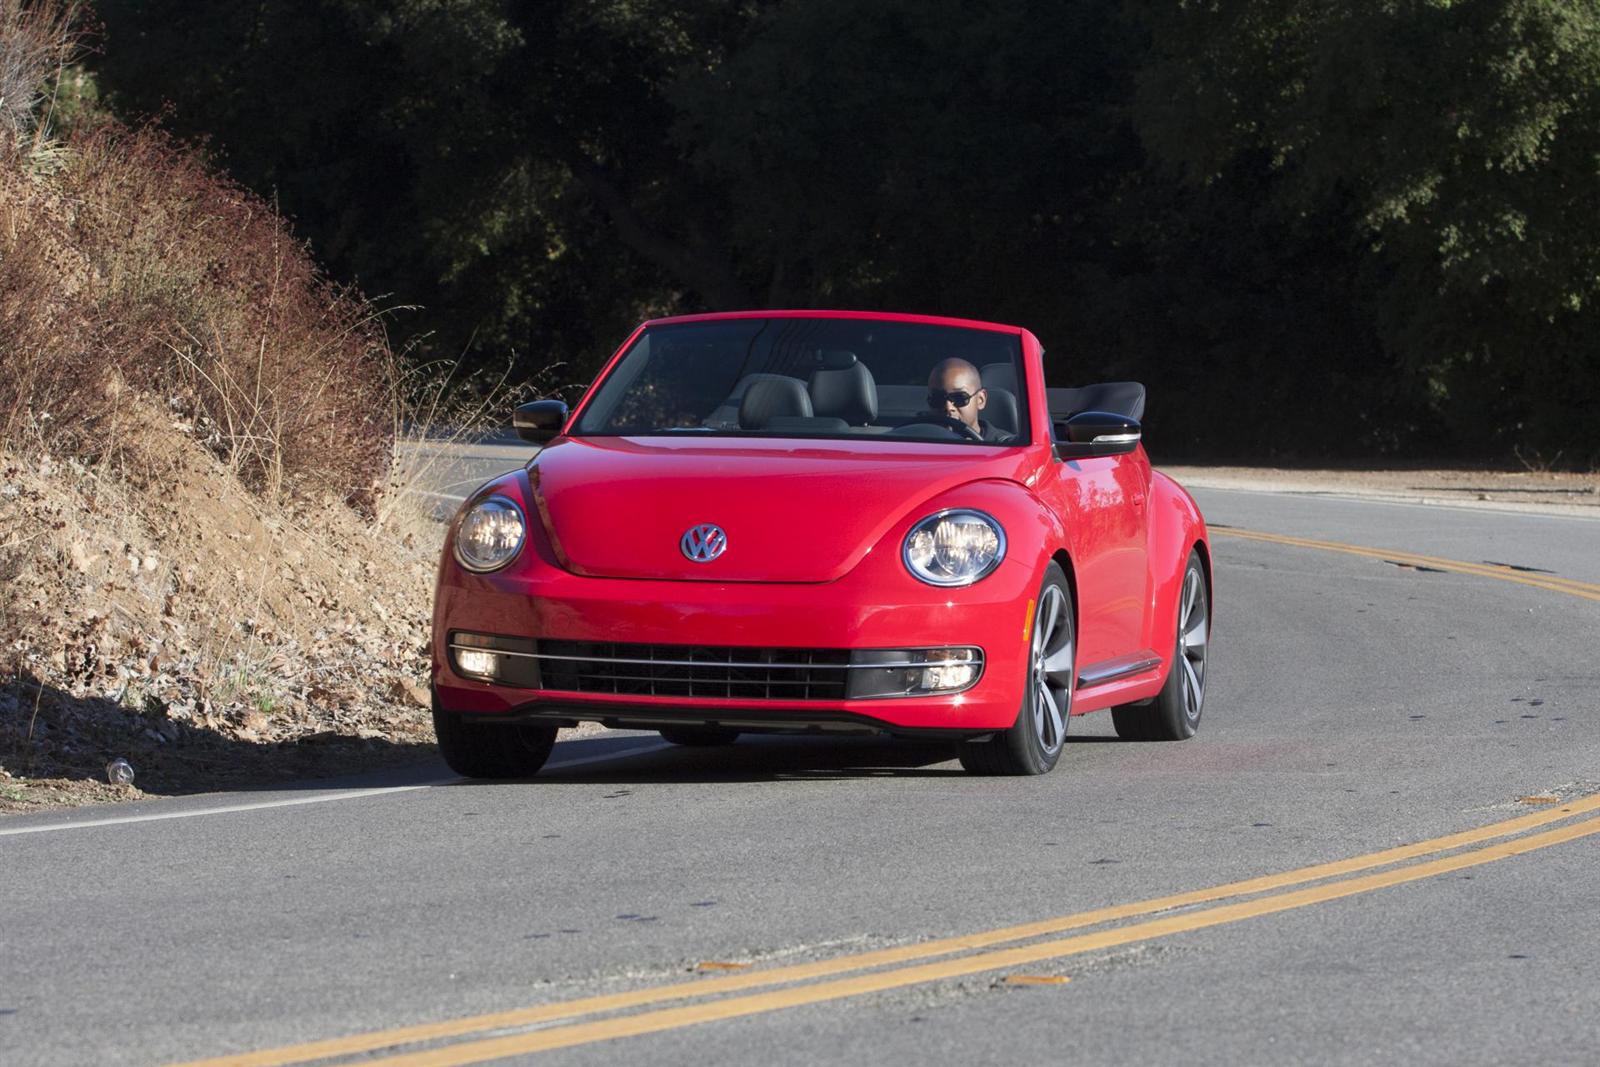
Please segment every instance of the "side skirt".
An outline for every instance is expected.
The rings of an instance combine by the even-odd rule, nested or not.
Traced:
[[[1146,649],[1087,666],[1079,672],[1077,689],[1081,691],[1105,685],[1158,669],[1164,661],[1154,650]]]

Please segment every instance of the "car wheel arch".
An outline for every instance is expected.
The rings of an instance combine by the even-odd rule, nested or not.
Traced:
[[[1066,548],[1062,547],[1056,549],[1047,562],[1054,562],[1059,565],[1065,576],[1071,596],[1073,634],[1081,634],[1080,621],[1079,593],[1075,569],[1070,555]]]
[[[1207,604],[1214,610],[1215,599],[1214,592],[1213,565],[1208,542],[1203,538],[1195,538],[1190,550],[1198,554],[1207,596]]]

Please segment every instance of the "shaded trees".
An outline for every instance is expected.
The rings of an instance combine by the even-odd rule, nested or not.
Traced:
[[[106,36],[98,71],[113,103],[125,113],[158,114],[181,135],[208,139],[232,172],[257,189],[274,193],[335,272],[396,301],[425,307],[410,323],[432,332],[434,351],[492,353],[514,346],[535,362],[608,342],[644,310],[661,310],[684,298],[737,303],[744,298],[700,218],[712,214],[668,139],[671,111],[659,88],[681,65],[714,61],[717,41],[747,17],[723,4],[382,0],[265,0],[244,6],[100,0]]]
[[[1579,459],[1600,452],[1600,431],[1578,421],[1600,387],[1593,344],[1600,224],[1588,207],[1600,182],[1600,30],[1593,5],[1542,0],[1216,1],[704,0],[268,0],[204,9],[168,1],[99,0],[106,31],[100,77],[118,108],[154,113],[170,101],[169,126],[209,138],[243,181],[275,193],[339,275],[427,308],[416,319],[435,351],[481,358],[514,346],[530,367],[563,357],[590,367],[631,321],[650,313],[732,306],[821,305],[906,308],[1026,322],[1044,337],[1064,379],[1136,375],[1160,382],[1150,409],[1161,440],[1195,454],[1490,450],[1521,444]],[[1243,402],[1251,418],[1219,420]]]
[[[1395,387],[1428,408],[1459,448],[1517,445],[1593,458],[1600,440],[1590,414],[1600,397],[1600,308],[1600,216],[1594,209],[1600,180],[1600,7],[1557,0],[1504,0],[1311,3],[1307,0],[1236,0],[1210,4],[1148,4],[1155,45],[1141,75],[1140,126],[1157,153],[1180,164],[1200,186],[1227,185],[1230,173],[1253,159],[1273,210],[1308,217],[1333,211],[1360,254],[1321,271],[1334,285],[1357,278],[1381,347],[1372,365],[1392,354]]]

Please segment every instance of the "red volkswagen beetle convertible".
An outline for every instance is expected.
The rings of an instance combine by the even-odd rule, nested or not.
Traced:
[[[656,731],[680,745],[728,744],[743,732],[871,733],[951,740],[969,772],[1039,775],[1058,762],[1071,716],[1110,707],[1119,736],[1149,740],[1191,737],[1202,716],[1210,625],[1211,567],[1205,523],[1188,493],[1151,467],[1140,443],[1145,388],[1130,382],[1047,389],[1037,339],[1019,327],[920,316],[826,312],[754,312],[652,320],[627,339],[574,411],[547,399],[517,409],[520,436],[544,446],[528,464],[477,489],[452,522],[439,572],[432,637],[434,721],[445,760],[471,777],[530,776],[550,754],[557,728],[583,720]]]

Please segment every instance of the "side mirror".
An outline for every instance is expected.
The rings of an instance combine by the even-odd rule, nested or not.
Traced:
[[[567,404],[561,400],[545,399],[520,405],[514,410],[513,425],[519,437],[528,442],[543,444],[557,436],[568,419],[569,411]]]
[[[1138,447],[1142,436],[1140,422],[1127,416],[1104,412],[1088,411],[1073,415],[1063,423],[1055,423],[1056,455],[1063,460],[1117,455],[1130,453]]]

